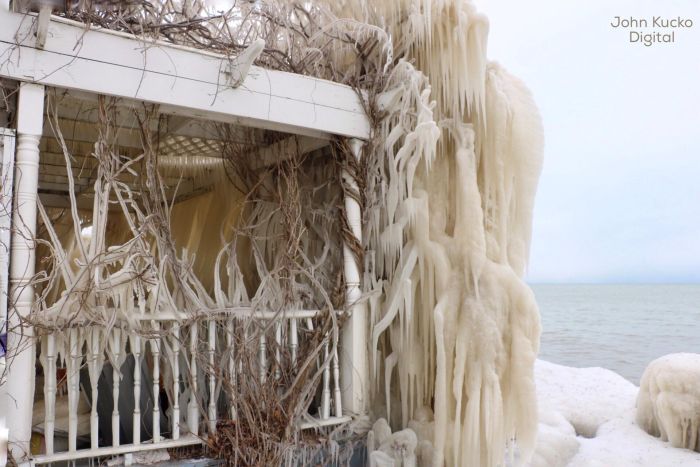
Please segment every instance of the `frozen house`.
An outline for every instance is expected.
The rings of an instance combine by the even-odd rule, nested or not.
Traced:
[[[532,369],[539,337],[538,313],[530,291],[521,280],[529,249],[530,220],[542,146],[540,121],[527,89],[498,65],[486,61],[487,20],[468,1],[334,2],[236,1],[70,2],[0,0],[0,152],[2,156],[2,213],[0,231],[0,338],[0,460],[24,465],[93,462],[118,456],[127,464],[141,455],[199,451],[234,465],[270,465],[301,460],[294,448],[311,443],[338,460],[337,445],[366,444],[369,461],[381,465],[381,456],[401,457],[404,465],[496,465],[509,450],[527,457],[532,450],[535,426]],[[385,429],[369,430],[376,419],[384,419]]]

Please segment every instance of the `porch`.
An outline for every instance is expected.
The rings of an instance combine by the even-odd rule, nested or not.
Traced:
[[[13,457],[27,466],[203,444],[225,423],[235,423],[247,405],[236,399],[244,385],[248,402],[258,394],[264,400],[268,381],[277,381],[271,394],[290,390],[301,372],[309,372],[319,384],[298,397],[305,411],[293,415],[300,430],[340,425],[365,412],[367,397],[367,317],[360,300],[360,270],[356,248],[346,235],[361,240],[361,216],[355,180],[347,168],[337,175],[339,184],[319,182],[318,193],[301,193],[293,208],[308,208],[308,213],[247,204],[250,193],[236,185],[286,194],[302,176],[307,187],[334,171],[331,162],[346,153],[359,160],[371,128],[358,93],[347,86],[302,75],[255,67],[252,56],[236,61],[215,54],[96,29],[55,16],[43,22],[36,13],[17,13],[5,2],[0,3],[0,74],[7,89],[16,89],[16,107],[2,134],[2,221],[0,333],[8,336],[0,398],[0,445],[7,435]],[[289,270],[300,276],[303,268],[277,268],[285,254],[277,245],[292,241],[308,249],[308,262],[339,272],[344,294],[339,307],[329,277],[288,278]],[[296,214],[303,229],[294,232],[323,240],[286,239],[283,224]],[[342,210],[327,206],[335,195],[342,198]],[[329,212],[339,216],[318,221],[313,216]],[[285,195],[259,201],[274,204]],[[330,251],[334,243],[341,243],[336,256]],[[293,300],[275,299],[288,292]]]

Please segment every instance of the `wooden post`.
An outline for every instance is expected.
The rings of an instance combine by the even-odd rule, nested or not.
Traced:
[[[344,261],[344,271],[346,286],[346,307],[350,315],[342,330],[341,337],[340,362],[342,393],[342,404],[345,411],[354,415],[361,415],[365,413],[368,400],[368,358],[367,343],[368,327],[366,306],[358,301],[361,299],[360,276],[362,267],[358,264],[352,251],[348,245],[344,245],[343,249]],[[362,239],[362,218],[360,206],[357,200],[346,193],[344,202],[348,226],[357,240],[361,243]],[[364,141],[357,139],[351,139],[349,143],[355,159],[359,162]],[[343,181],[349,192],[358,191],[358,184],[351,174],[343,172]]]
[[[9,437],[12,453],[16,461],[26,461],[30,454],[30,445],[35,377],[35,346],[33,340],[33,328],[23,325],[21,319],[30,314],[34,301],[34,291],[31,280],[35,272],[35,242],[37,211],[37,194],[39,170],[39,143],[43,124],[44,86],[22,82],[19,93],[17,128],[17,145],[14,180],[15,184],[11,244],[10,281],[10,301],[8,321],[8,362],[6,416],[11,422]]]

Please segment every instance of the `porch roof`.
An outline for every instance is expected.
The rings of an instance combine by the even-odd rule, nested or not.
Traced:
[[[11,12],[0,3],[0,77],[50,86],[159,104],[162,113],[322,138],[334,135],[364,139],[369,137],[370,125],[357,92],[348,86],[307,76],[253,66],[242,84],[235,88],[226,84],[227,59],[221,55],[160,42],[147,41],[128,34],[96,28],[55,16],[51,17],[44,49],[37,48],[35,35],[37,15]]]

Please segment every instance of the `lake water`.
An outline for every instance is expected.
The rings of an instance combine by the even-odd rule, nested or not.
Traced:
[[[532,286],[540,308],[542,325],[542,334],[539,358],[568,366],[581,367],[599,366],[613,370],[637,385],[647,364],[654,359],[670,353],[683,352],[700,353],[700,285],[551,285],[537,284]]]

